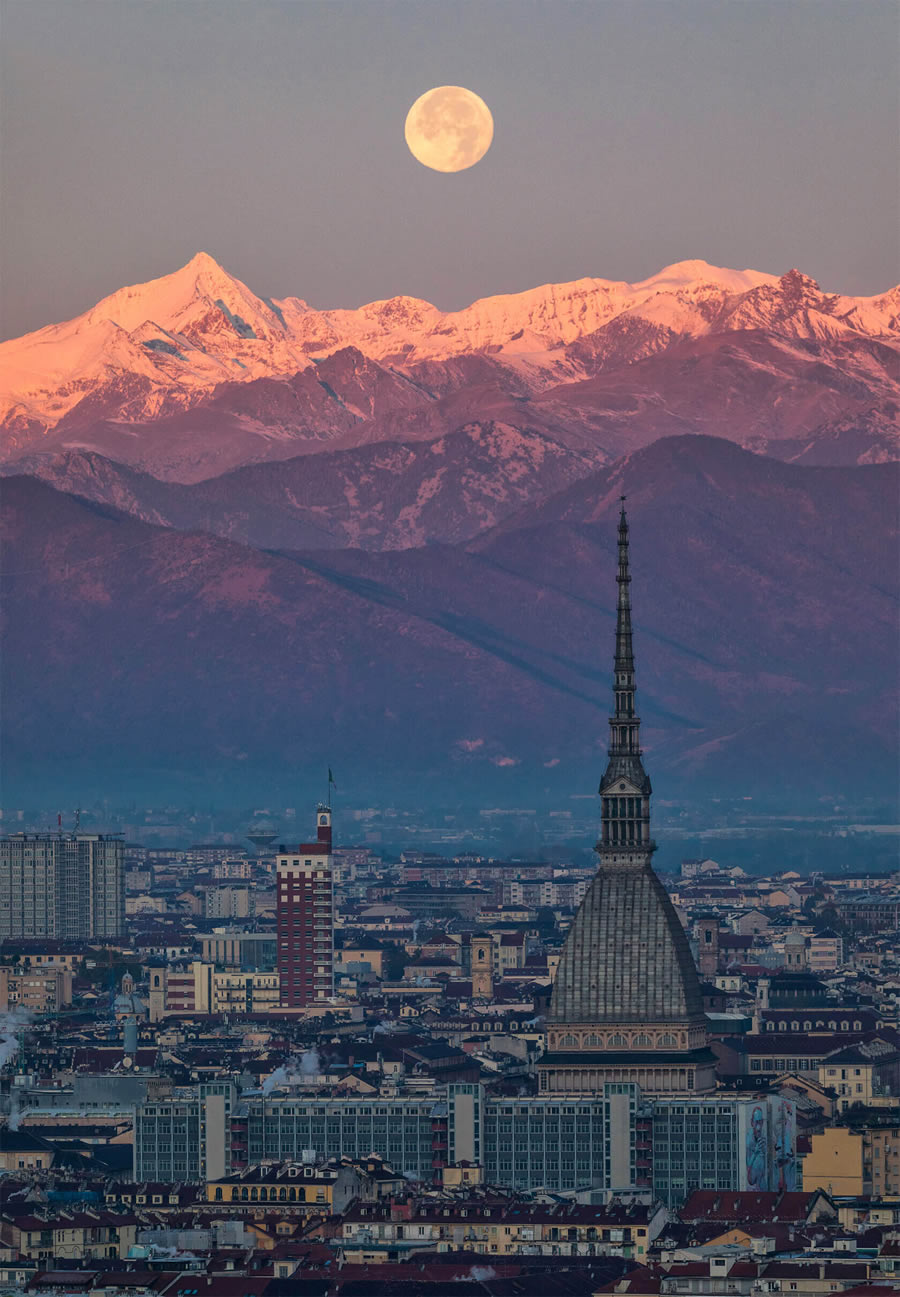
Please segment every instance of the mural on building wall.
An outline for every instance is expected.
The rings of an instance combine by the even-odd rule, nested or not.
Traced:
[[[773,1101],[774,1110],[773,1131],[773,1155],[772,1162],[775,1182],[771,1187],[777,1190],[794,1191],[797,1187],[796,1136],[796,1111],[794,1103],[790,1100],[779,1097]]]
[[[744,1168],[745,1182],[742,1188],[750,1190],[767,1191],[770,1187],[769,1167],[770,1163],[768,1133],[767,1107],[764,1100],[745,1106],[741,1111],[742,1145],[744,1152]]]

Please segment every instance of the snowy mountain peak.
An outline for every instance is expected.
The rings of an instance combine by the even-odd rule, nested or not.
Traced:
[[[248,287],[224,269],[210,255],[200,252],[176,272],[151,281],[122,288],[104,299],[71,324],[78,326],[82,321],[92,323],[104,319],[110,320],[130,332],[151,319],[171,332],[181,333],[183,326],[217,306],[222,310],[222,303],[233,318],[249,315],[256,322],[264,321],[266,328],[281,328],[277,314],[252,293]]]
[[[183,269],[192,269],[199,272],[204,271],[215,273],[226,274],[222,266],[211,255],[201,249],[194,255]]]
[[[76,445],[75,434],[103,422],[135,423],[166,418],[222,398],[241,410],[241,437],[293,439],[303,435],[351,435],[351,425],[373,418],[383,392],[405,420],[411,401],[429,402],[466,387],[472,394],[459,400],[485,401],[482,384],[529,399],[563,384],[634,365],[682,342],[728,332],[761,331],[779,339],[899,342],[900,300],[897,289],[869,299],[824,295],[815,280],[794,269],[781,276],[719,267],[698,259],[679,261],[636,283],[588,277],[480,299],[457,311],[444,311],[424,300],[403,294],[351,309],[315,310],[300,298],[262,298],[202,250],[172,274],[117,290],[75,319],[0,345],[0,423],[7,435],[8,455],[19,455],[47,441],[48,432],[62,445]],[[242,386],[256,379],[283,380],[247,397]],[[486,411],[473,405],[467,417],[485,418]],[[883,381],[867,368],[865,383]]]
[[[667,290],[671,291],[690,286],[713,285],[733,293],[745,292],[762,284],[776,282],[776,277],[768,274],[750,269],[738,270],[715,266],[703,260],[695,259],[677,262],[664,268],[646,280],[628,286],[633,293]]]
[[[796,300],[802,300],[822,295],[822,291],[817,281],[794,267],[779,278],[779,286],[786,297]]]

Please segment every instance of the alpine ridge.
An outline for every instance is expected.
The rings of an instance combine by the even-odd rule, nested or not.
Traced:
[[[605,459],[674,432],[711,432],[788,460],[808,456],[838,464],[894,458],[900,405],[900,287],[866,299],[828,293],[796,269],[781,276],[716,267],[699,260],[679,262],[638,283],[588,278],[485,299],[452,313],[413,297],[397,297],[351,309],[317,310],[298,297],[260,297],[203,252],[178,271],[148,283],[119,289],[74,320],[0,344],[0,419],[6,460],[33,464],[35,456],[85,448],[174,481],[196,481],[248,463],[377,441],[439,438],[480,418],[550,437],[571,449]]]
[[[642,734],[658,791],[741,787],[749,794],[834,796],[834,749],[847,763],[839,791],[885,792],[885,773],[896,770],[898,464],[811,468],[751,454],[720,438],[685,436],[664,439],[577,478],[538,505],[532,498],[468,541],[389,548],[376,536],[382,552],[317,542],[278,551],[197,530],[178,531],[18,475],[4,482],[5,762],[18,787],[47,766],[47,733],[52,733],[52,769],[73,780],[165,779],[166,787],[246,791],[246,778],[294,783],[315,754],[286,752],[286,735],[325,734],[333,757],[359,789],[383,786],[391,797],[431,788],[477,787],[479,797],[554,787],[561,797],[595,791],[584,775],[600,762],[607,730],[608,669],[597,657],[598,633],[615,628],[615,594],[596,580],[614,562],[620,495],[627,494],[632,529],[632,571],[642,582],[639,614]],[[426,446],[408,467],[410,493],[435,474]]]

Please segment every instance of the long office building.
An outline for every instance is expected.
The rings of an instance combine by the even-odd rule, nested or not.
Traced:
[[[226,1162],[233,1171],[264,1163],[283,1163],[347,1157],[357,1159],[375,1153],[409,1178],[428,1183],[439,1181],[444,1166],[462,1162],[483,1166],[486,1182],[525,1191],[544,1188],[551,1192],[625,1190],[650,1186],[649,1142],[650,1113],[635,1086],[608,1084],[603,1095],[570,1102],[539,1098],[489,1098],[481,1085],[454,1084],[430,1096],[327,1097],[284,1093],[246,1093],[229,1111],[226,1134],[211,1113],[203,1122],[201,1097],[143,1104],[137,1108],[135,1143],[141,1178],[167,1180],[177,1168],[181,1180],[202,1179],[202,1168],[218,1160],[223,1139],[227,1147]],[[202,1144],[213,1140],[211,1154]]]
[[[171,1094],[138,1103],[135,1108],[134,1153],[134,1172],[137,1180],[167,1183],[197,1182],[221,1177],[231,1170],[229,1121],[235,1098],[234,1087],[228,1082],[210,1082],[191,1087],[179,1088]]]
[[[645,1097],[630,1083],[607,1082],[600,1096],[490,1096],[480,1084],[452,1084],[430,1095],[348,1097],[282,1092],[237,1094],[230,1085],[205,1084],[136,1105],[135,1163],[138,1179],[200,1182],[217,1166],[236,1173],[253,1166],[377,1155],[411,1180],[440,1183],[443,1167],[464,1163],[482,1167],[484,1182],[516,1191],[621,1193],[648,1192],[674,1210],[696,1190],[790,1192],[799,1187],[795,1104],[776,1094]]]
[[[76,941],[114,941],[123,937],[125,926],[124,844],[119,836],[81,833],[17,833],[0,839],[0,938],[19,939],[48,937]]]

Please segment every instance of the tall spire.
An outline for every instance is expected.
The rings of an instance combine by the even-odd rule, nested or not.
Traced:
[[[614,670],[614,707],[610,722],[609,761],[598,791],[602,798],[602,837],[597,847],[602,863],[617,866],[649,863],[649,856],[655,848],[649,834],[649,799],[652,786],[643,766],[640,742],[640,720],[636,708],[636,692],[631,615],[629,551],[629,531],[623,495],[618,528],[617,617]]]
[[[702,992],[687,937],[671,902],[651,863],[655,845],[650,836],[650,782],[642,765],[636,709],[630,598],[628,527],[623,502],[618,531],[618,590],[613,713],[610,718],[609,761],[599,789],[602,800],[602,836],[596,847],[600,866],[566,935],[554,982],[548,1014],[545,1051],[537,1067],[541,1094],[566,1096],[603,1093],[605,1084],[633,1083],[648,1095],[673,1093],[694,1098],[715,1089],[715,1057],[710,1049]]]
[[[617,620],[614,668],[615,672],[615,719],[623,721],[634,715],[635,681],[631,617],[629,555],[628,546],[628,526],[623,497],[618,529],[617,608]]]

